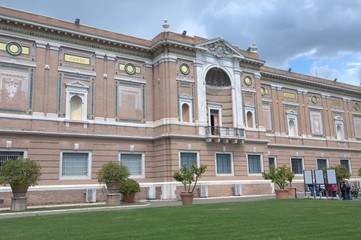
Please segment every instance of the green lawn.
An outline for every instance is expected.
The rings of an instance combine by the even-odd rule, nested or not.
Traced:
[[[48,240],[55,239],[84,239],[88,240],[97,239],[188,239],[220,239],[224,240],[235,239],[361,239],[361,201],[318,200],[291,200],[271,200],[216,204],[203,204],[199,205],[136,209],[70,214],[28,217],[0,220],[0,239],[27,239],[44,239]]]

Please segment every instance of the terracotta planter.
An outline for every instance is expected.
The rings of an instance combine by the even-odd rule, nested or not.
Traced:
[[[119,193],[120,183],[116,182],[106,182],[106,186],[107,186],[108,193]]]
[[[296,187],[289,187],[288,190],[288,195],[290,195],[295,196],[296,194]]]
[[[185,192],[181,192],[180,197],[181,195],[182,204],[185,205],[192,205],[193,201],[194,194],[193,193]]]
[[[135,202],[135,194],[137,193],[132,193],[128,194],[123,194],[123,201],[126,203],[131,203]]]
[[[276,199],[288,199],[288,189],[276,189],[275,191],[276,195]]]
[[[11,186],[13,195],[14,198],[25,197],[26,197],[26,194],[28,190],[29,186],[25,185],[13,185],[15,186]]]

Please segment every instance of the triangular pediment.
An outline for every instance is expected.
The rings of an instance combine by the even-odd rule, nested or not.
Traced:
[[[78,88],[89,88],[88,86],[78,81],[74,81],[76,82],[71,82],[66,84],[67,87]]]
[[[244,58],[246,57],[242,54],[240,52],[237,48],[231,45],[231,44],[221,37],[209,40],[205,42],[200,43],[196,45],[196,48],[200,50],[206,51],[212,54],[217,58],[230,57]]]

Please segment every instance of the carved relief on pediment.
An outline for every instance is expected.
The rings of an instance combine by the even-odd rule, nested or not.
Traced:
[[[230,55],[230,49],[222,42],[217,42],[213,43],[208,46],[208,50],[213,53],[216,57],[221,58],[225,57],[226,56]]]

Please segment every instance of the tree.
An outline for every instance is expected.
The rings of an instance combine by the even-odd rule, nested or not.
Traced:
[[[274,167],[276,166],[272,165],[270,167],[270,172],[268,173],[263,172],[262,175],[264,179],[269,180],[270,180],[278,185],[280,189],[285,189],[289,182],[291,183],[294,177],[294,172],[289,168],[284,165],[281,166],[276,168]]]
[[[180,169],[174,172],[173,177],[176,181],[178,181],[182,183],[186,192],[193,193],[194,190],[197,184],[198,180],[205,171],[206,171],[207,167],[206,165],[202,165],[201,163],[200,167],[197,167],[194,163],[190,168],[188,165],[184,164]]]

